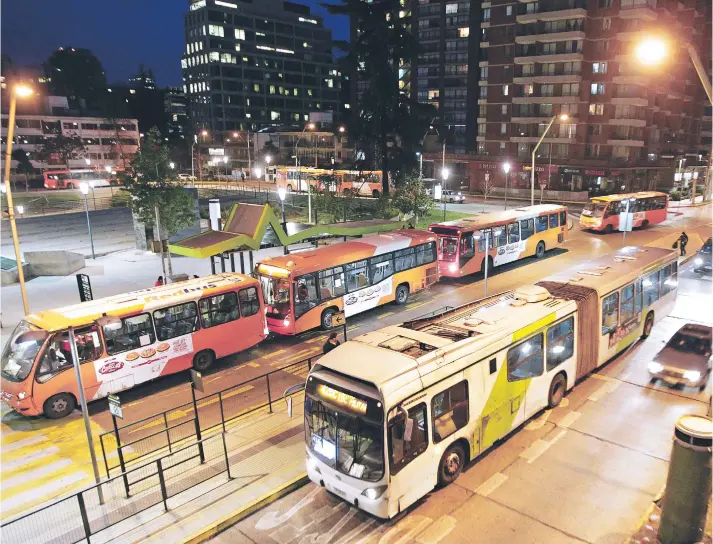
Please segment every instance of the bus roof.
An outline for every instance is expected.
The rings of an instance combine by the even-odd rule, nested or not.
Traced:
[[[489,225],[505,223],[509,221],[518,220],[522,219],[560,211],[566,209],[565,206],[553,204],[539,204],[539,205],[519,207],[511,210],[487,213],[467,218],[451,221],[431,224],[428,228],[437,227],[453,228],[466,231],[478,229]]]
[[[380,391],[389,406],[406,398],[472,364],[475,360],[468,355],[479,352],[478,357],[486,358],[514,342],[525,338],[541,327],[575,311],[577,302],[552,297],[545,288],[533,286],[526,286],[456,308],[435,316],[388,327],[359,336],[323,356],[317,364],[317,370],[321,367],[374,384]]]
[[[660,197],[667,197],[666,193],[651,191],[643,192],[621,194],[615,194],[604,196],[591,197],[591,201],[610,202],[619,201],[632,198],[639,199],[645,198]]]
[[[435,235],[426,231],[409,229],[377,234],[369,236],[356,240],[325,246],[312,250],[275,257],[261,261],[258,265],[267,265],[288,270],[293,274],[300,275],[351,262],[366,259],[373,256],[437,240]]]
[[[207,295],[224,291],[228,288],[240,284],[247,286],[257,285],[257,280],[248,276],[234,273],[224,273],[216,275],[190,279],[186,281],[130,292],[30,314],[26,320],[50,332],[65,329],[70,326],[78,326],[89,325],[104,314],[122,317],[147,311],[151,311],[164,306],[195,300]]]
[[[662,264],[676,260],[679,252],[669,249],[645,246],[627,246],[611,254],[574,266],[542,280],[544,282],[555,282],[582,286],[597,290],[599,297],[644,275]]]

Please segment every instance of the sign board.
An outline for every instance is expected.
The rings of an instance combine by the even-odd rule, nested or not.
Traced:
[[[191,368],[190,374],[191,372],[191,379],[194,389],[204,394],[204,386],[201,373]]]
[[[120,419],[123,419],[123,411],[119,397],[116,395],[110,394],[108,396],[109,410],[112,415]]]
[[[544,190],[546,188],[547,184],[545,183],[540,183],[539,186],[541,190]]]
[[[626,200],[626,211],[619,214],[619,231],[626,232],[631,232],[633,229],[633,225],[634,213],[629,213],[630,201]]]
[[[346,322],[345,313],[343,312],[338,312],[333,315],[332,320],[332,326],[341,326],[345,324]]]
[[[433,190],[433,196],[434,200],[440,200],[442,196],[442,186],[439,184],[435,184]]]
[[[92,288],[91,287],[90,277],[85,274],[76,274],[77,283],[79,291],[80,301],[82,302],[89,301],[93,300]]]
[[[223,148],[210,148],[208,149],[210,157],[211,156],[224,156],[225,154],[225,149]]]

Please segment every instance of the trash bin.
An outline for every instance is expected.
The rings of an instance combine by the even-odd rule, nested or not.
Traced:
[[[713,443],[713,421],[710,417],[697,415],[684,415],[676,423],[671,457],[663,500],[659,538],[662,544],[679,544],[699,542],[703,539],[708,506],[711,496],[711,455]]]

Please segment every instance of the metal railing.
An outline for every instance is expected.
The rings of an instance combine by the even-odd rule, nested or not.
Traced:
[[[72,544],[85,540],[90,543],[90,537],[137,514],[162,503],[165,512],[170,509],[167,500],[227,471],[228,480],[232,479],[225,433],[220,433],[170,453],[162,457],[96,484],[29,513],[20,516],[0,525],[3,543],[41,544],[50,543]]]
[[[226,432],[226,426],[245,416],[267,409],[270,414],[276,402],[283,400],[284,389],[305,381],[306,374],[321,355],[315,356],[287,365],[187,403],[122,426],[117,426],[114,430],[103,433],[99,437],[106,475],[110,477],[117,470],[124,472],[127,466],[146,461],[150,456],[162,454],[184,446],[193,440],[219,431]],[[274,376],[278,374],[284,374],[279,381]],[[290,383],[289,375],[293,377],[294,383]]]

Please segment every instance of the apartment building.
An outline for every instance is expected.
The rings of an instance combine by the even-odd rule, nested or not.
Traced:
[[[250,0],[192,0],[185,16],[185,32],[186,48],[181,59],[185,91],[189,99],[191,119],[196,134],[206,131],[205,144],[220,144],[225,134],[235,130],[256,130],[266,127],[292,124],[300,126],[308,121],[309,111],[338,111],[341,77],[333,59],[331,30],[324,28],[321,18],[312,14],[308,6],[281,0],[265,0],[254,3]]]
[[[477,99],[467,101],[464,115],[468,120],[468,105],[477,102],[476,146],[460,157],[456,148],[449,160],[463,165],[469,186],[476,190],[487,178],[502,186],[505,176],[500,167],[505,162],[511,162],[510,187],[529,187],[531,152],[553,116],[555,121],[537,152],[536,181],[554,189],[605,191],[672,187],[675,164],[686,156],[688,165],[708,163],[700,137],[710,137],[710,122],[704,119],[704,107],[708,104],[700,82],[679,37],[690,39],[710,65],[711,2],[703,0],[543,0],[524,2],[492,0],[480,5],[478,62],[468,62],[469,77],[477,71]],[[670,35],[669,62],[661,68],[645,67],[634,56],[634,46],[645,35],[663,29]],[[427,98],[437,97],[443,118],[449,114],[441,95],[446,89],[429,89]],[[428,3],[429,9],[454,9],[435,3]],[[470,24],[470,39],[474,31]]]

